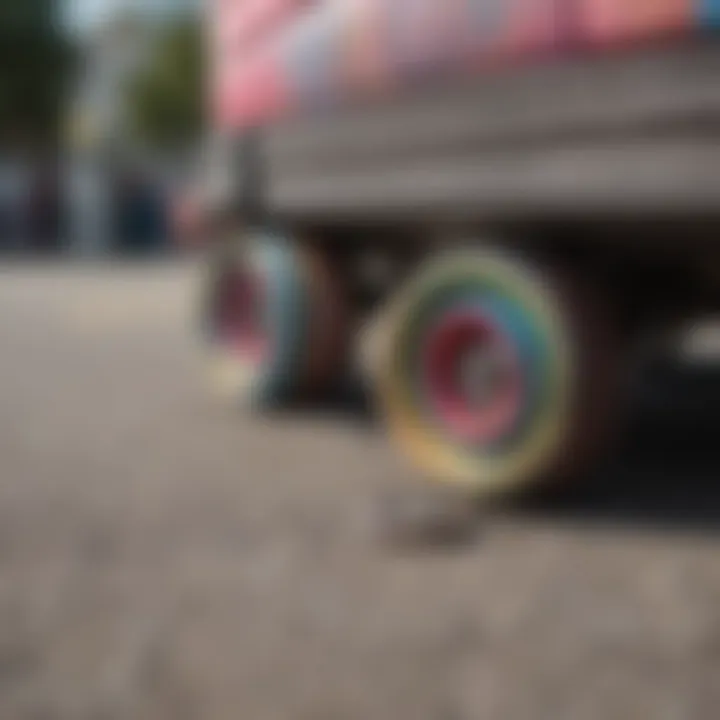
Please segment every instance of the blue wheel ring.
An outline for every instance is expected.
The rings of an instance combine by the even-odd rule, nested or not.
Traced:
[[[263,363],[249,369],[245,366],[246,382],[234,390],[232,399],[258,409],[271,407],[286,400],[294,391],[302,378],[304,345],[308,318],[308,300],[303,281],[303,268],[293,244],[281,235],[262,234],[243,247],[239,246],[238,250],[220,265],[220,274],[234,263],[243,264],[263,279],[264,291],[263,295],[262,322],[271,350]],[[214,327],[214,309],[211,300],[204,313],[203,326],[204,334],[213,350],[223,352]],[[210,296],[218,277],[218,272],[212,274],[210,281]],[[235,362],[240,366],[243,360],[238,357]]]

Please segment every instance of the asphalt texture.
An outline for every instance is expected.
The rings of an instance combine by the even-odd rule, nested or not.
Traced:
[[[720,397],[715,378],[689,371],[646,370],[639,385],[626,441],[585,482],[481,513],[463,542],[396,545],[378,529],[385,496],[414,486],[373,422],[351,398],[266,419],[251,419],[215,406],[202,387],[192,329],[193,267],[169,263],[102,267],[7,265],[0,272],[0,719],[10,720],[712,720],[720,715],[720,477],[717,449]]]

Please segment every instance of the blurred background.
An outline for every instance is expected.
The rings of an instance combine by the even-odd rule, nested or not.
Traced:
[[[32,0],[2,4],[0,23],[0,253],[98,256],[113,254],[161,253],[168,250],[167,199],[185,175],[200,133],[202,60],[198,3],[191,0],[154,0],[145,3],[126,0]]]
[[[202,0],[0,0],[0,720],[714,720],[720,711],[720,495],[718,464],[720,323],[638,373],[626,438],[585,482],[502,505],[487,517],[458,507],[459,542],[451,548],[420,544],[422,552],[385,543],[383,504],[389,489],[417,486],[355,398],[308,410],[301,420],[291,410],[269,423],[220,413],[195,381],[197,347],[189,323],[197,279],[186,263],[73,262],[79,260],[172,258],[179,247],[170,228],[172,198],[191,182],[204,132]],[[293,98],[323,105],[343,70],[333,43],[336,18],[320,16],[299,26],[281,55],[293,71]],[[233,62],[215,113],[232,125],[272,116],[290,103],[274,54],[260,47],[258,63],[239,73]],[[599,11],[598,33],[615,40],[665,24],[685,27],[691,16],[678,2],[587,2]],[[427,10],[392,62],[410,74],[443,61],[449,42],[433,43],[444,0],[412,4]],[[335,3],[335,7],[371,10],[350,47],[352,87],[384,86],[374,15],[383,2]],[[542,23],[526,37],[523,28],[497,43],[515,48],[550,34]],[[479,11],[470,39],[495,48],[492,25]],[[409,4],[388,0],[404,28]],[[707,17],[720,24],[720,3],[709,0]]]

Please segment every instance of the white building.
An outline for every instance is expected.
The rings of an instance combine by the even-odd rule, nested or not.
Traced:
[[[72,249],[81,254],[101,254],[107,250],[112,241],[112,192],[116,179],[116,167],[112,158],[121,158],[157,178],[163,185],[176,171],[165,167],[164,163],[148,157],[148,153],[133,144],[124,105],[125,84],[138,68],[149,59],[157,30],[169,16],[197,6],[199,0],[143,0],[137,4],[127,0],[112,2],[103,1],[105,16],[96,8],[96,13],[85,16],[78,34],[82,58],[81,70],[77,78],[71,103],[69,134],[71,151],[67,161],[70,216],[70,241]],[[115,7],[115,15],[108,19],[106,10]],[[90,0],[74,0],[81,6]],[[93,0],[98,7],[101,0]]]
[[[113,233],[112,193],[116,178],[115,168],[112,158],[125,155],[132,150],[127,129],[127,120],[123,108],[123,91],[125,82],[147,57],[151,45],[152,31],[147,25],[128,16],[119,16],[84,33],[81,39],[81,69],[77,78],[70,106],[68,155],[66,161],[66,186],[69,211],[69,241],[71,250],[81,255],[93,255],[105,253],[112,243]]]

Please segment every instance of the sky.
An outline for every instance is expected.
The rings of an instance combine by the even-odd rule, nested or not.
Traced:
[[[104,17],[102,15],[113,11],[115,7],[121,3],[121,0],[66,0],[67,4],[67,16],[69,21],[72,26],[84,29],[95,24]]]
[[[66,15],[71,26],[80,30],[85,30],[92,27],[112,15],[120,8],[127,7],[145,10],[151,9],[163,11],[195,5],[197,0],[66,0]]]

